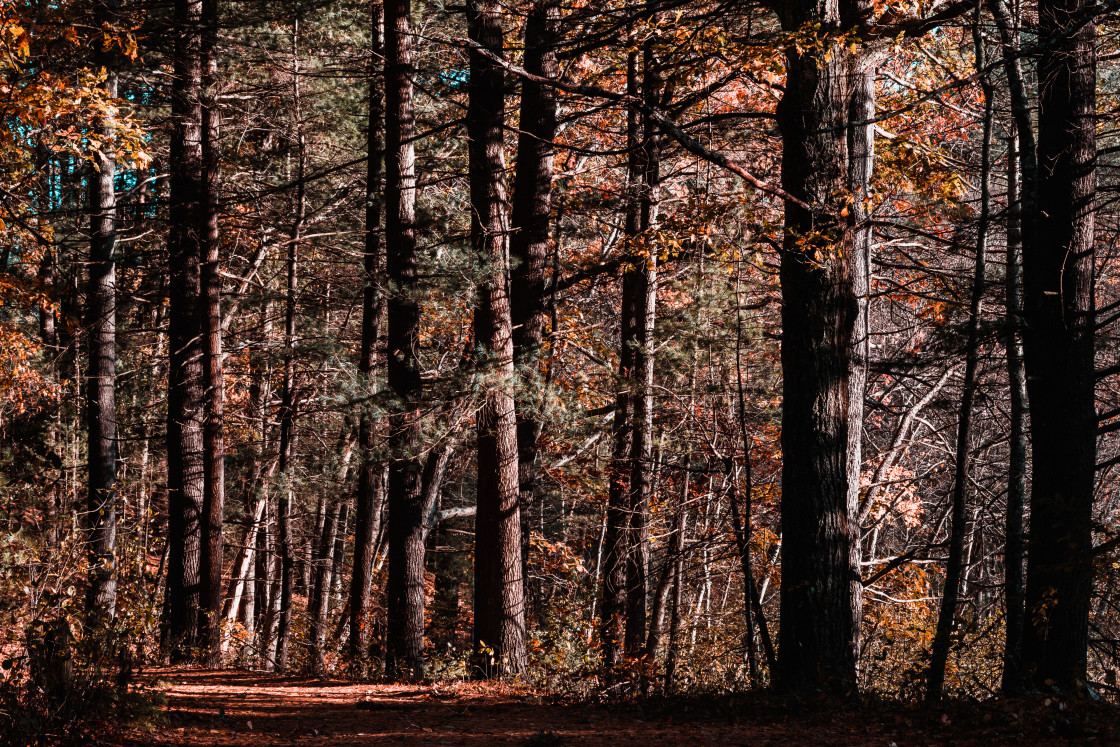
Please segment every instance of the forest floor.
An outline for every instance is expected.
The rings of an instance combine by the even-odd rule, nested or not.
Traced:
[[[249,672],[187,669],[152,669],[144,673],[143,680],[166,695],[166,714],[153,725],[124,733],[112,743],[125,746],[154,745],[402,745],[633,745],[873,745],[907,747],[911,745],[1078,744],[1120,745],[1120,719],[1112,707],[1087,704],[1067,706],[1055,700],[1003,701],[998,704],[951,704],[935,710],[910,710],[893,703],[860,706],[798,703],[763,695],[744,695],[708,700],[593,703],[566,703],[522,691],[471,683],[419,686],[355,684],[351,682]]]

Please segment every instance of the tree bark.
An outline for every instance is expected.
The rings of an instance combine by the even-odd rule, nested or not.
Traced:
[[[1026,373],[1023,362],[1022,331],[1022,249],[1020,213],[1020,182],[1018,138],[1013,131],[1008,140],[1008,205],[1006,237],[1007,249],[1005,287],[1005,344],[1009,386],[1009,406],[1010,412],[1009,441],[1008,493],[1005,518],[1005,608],[1006,628],[1001,687],[1006,694],[1018,694],[1023,688],[1022,663],[1022,645],[1025,621],[1024,526],[1024,509],[1026,498],[1027,440],[1028,429],[1027,412]]]
[[[217,69],[216,46],[218,14],[218,0],[204,0],[202,12],[202,86],[203,106],[202,147],[205,193],[201,205],[201,247],[200,282],[203,305],[203,359],[206,384],[204,421],[203,426],[205,486],[204,491],[204,544],[200,566],[200,578],[202,586],[199,627],[208,665],[216,667],[221,663],[221,630],[224,503],[225,499],[224,396],[222,336],[220,253],[220,234],[218,214],[219,190],[219,161],[218,144],[220,120],[215,90]]]
[[[1082,23],[1093,4],[1087,0],[1039,0],[1039,37],[1051,41],[1043,46],[1038,59],[1039,104],[1037,204],[1036,236],[1031,236],[1025,223],[1023,241],[1024,348],[1031,421],[1033,463],[1026,599],[1026,626],[1023,643],[1024,670],[1034,688],[1076,692],[1085,690],[1090,602],[1092,590],[1092,513],[1096,451],[1094,383],[1094,219],[1096,180],[1096,23]],[[1024,197],[1030,188],[1024,171]]]
[[[840,695],[856,691],[851,565],[852,524],[848,512],[848,453],[851,349],[857,307],[852,278],[852,230],[842,221],[843,197],[850,184],[847,134],[850,96],[856,54],[832,42],[826,52],[786,47],[787,84],[776,114],[783,141],[782,187],[801,202],[785,201],[785,238],[781,257],[783,405],[782,436],[782,576],[777,685],[786,690],[825,690]],[[821,32],[843,30],[835,5],[799,0],[782,4],[779,11],[783,29],[792,32],[817,23]]]
[[[609,679],[622,662],[625,614],[627,607],[627,564],[630,542],[629,478],[632,441],[632,381],[634,374],[640,297],[636,273],[629,267],[621,272],[621,302],[619,360],[617,377],[612,459],[609,471],[609,490],[604,545],[603,596],[600,619],[601,661]],[[624,229],[627,251],[631,250],[635,238],[640,230],[640,128],[638,112],[632,107],[627,112],[628,184]],[[627,57],[627,94],[633,97],[638,96],[638,55],[633,50]]]
[[[852,287],[856,298],[857,310],[854,322],[849,387],[847,458],[848,481],[847,498],[850,544],[850,586],[853,633],[853,656],[858,670],[860,655],[860,635],[863,597],[860,499],[864,410],[870,362],[870,302],[871,254],[873,235],[867,207],[875,159],[874,136],[876,103],[875,90],[877,67],[871,55],[857,57],[853,63],[854,77],[849,106],[848,151],[849,166],[848,185],[851,200],[848,217],[852,238]]]
[[[509,291],[509,209],[506,192],[503,135],[505,107],[503,67],[472,47],[467,117],[472,250],[481,268],[474,318],[475,341],[480,357],[478,364],[484,389],[482,406],[476,417],[478,444],[477,464],[478,474],[475,561],[475,620],[474,645],[478,671],[483,676],[521,673],[527,666],[520,521],[517,428],[513,391],[514,366]],[[501,6],[493,0],[469,0],[467,7],[468,34],[473,43],[499,57],[503,54]]]
[[[513,333],[514,363],[521,380],[517,404],[517,425],[520,508],[523,519],[521,544],[523,576],[527,567],[530,543],[527,517],[536,500],[537,444],[541,433],[544,390],[540,370],[540,358],[545,316],[545,284],[549,242],[555,133],[557,128],[557,109],[555,88],[524,79],[521,90],[520,123],[512,210],[510,312]],[[525,69],[532,74],[548,78],[558,78],[559,70],[555,46],[560,40],[560,10],[557,0],[538,0],[530,9],[525,28]]]
[[[290,645],[290,637],[296,566],[295,541],[293,534],[293,495],[294,429],[297,413],[295,390],[295,354],[298,302],[298,261],[303,235],[306,212],[306,145],[303,133],[299,47],[300,23],[298,17],[294,23],[292,39],[293,65],[293,93],[297,158],[297,187],[294,209],[294,218],[287,241],[284,345],[284,365],[281,392],[278,466],[281,477],[278,514],[280,554],[280,596],[275,664],[279,672],[287,669]]]
[[[627,556],[627,607],[625,637],[626,655],[640,656],[644,650],[647,636],[648,572],[650,551],[648,526],[652,468],[654,357],[656,313],[658,248],[653,241],[652,230],[656,228],[660,189],[660,136],[651,118],[643,116],[639,157],[640,178],[639,197],[639,231],[642,238],[631,245],[631,259],[636,282],[636,308],[633,380],[630,386],[633,410],[629,492],[630,544]],[[656,61],[651,40],[647,40],[643,50],[642,71],[642,95],[648,107],[657,107],[660,103],[662,84],[655,68]]]
[[[376,395],[378,386],[379,344],[383,325],[384,305],[380,287],[384,281],[381,214],[382,204],[382,164],[385,148],[384,75],[383,6],[379,1],[372,9],[367,146],[366,223],[365,252],[363,260],[364,283],[361,350],[358,366],[369,397]],[[367,616],[375,539],[378,535],[384,494],[383,465],[376,455],[377,425],[369,406],[364,405],[359,420],[359,475],[355,511],[355,541],[349,600],[350,619],[349,656],[355,662],[364,660],[368,653]]]
[[[385,144],[386,162],[386,238],[387,284],[392,290],[388,300],[387,377],[394,401],[389,427],[390,468],[388,502],[388,609],[387,672],[400,679],[422,678],[424,665],[424,574],[425,564],[423,499],[422,492],[419,335],[420,328],[415,227],[416,179],[413,140],[415,129],[413,105],[413,61],[410,0],[390,0],[385,4],[386,90]]]
[[[87,549],[91,571],[86,606],[90,617],[102,624],[115,617],[117,589],[116,547],[118,456],[115,385],[116,359],[116,293],[115,260],[116,233],[115,164],[112,150],[113,136],[111,125],[99,116],[93,124],[93,129],[104,138],[105,145],[96,152],[93,171],[90,175],[90,255],[87,294],[88,359],[87,380],[88,480],[88,528]],[[110,45],[96,38],[94,64],[105,67],[106,77],[102,85],[106,96],[117,97],[116,57]],[[115,25],[119,12],[117,0],[99,0],[95,6],[95,24],[98,28]],[[43,324],[43,339],[53,338],[53,317],[51,313],[51,329]],[[49,251],[45,253],[44,262],[49,269]]]
[[[202,203],[205,197],[201,95],[202,73],[202,0],[177,0],[175,7],[175,59],[171,101],[174,128],[171,143],[168,253],[171,266],[167,454],[168,469],[169,551],[164,649],[173,660],[185,660],[198,643],[202,585],[200,574],[205,489],[204,436],[203,305],[200,282]]]

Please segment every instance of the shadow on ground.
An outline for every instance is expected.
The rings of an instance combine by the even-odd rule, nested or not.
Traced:
[[[145,678],[167,692],[167,718],[154,729],[127,733],[117,744],[124,745],[340,745],[473,745],[512,744],[551,747],[558,745],[805,745],[989,745],[1022,742],[1032,745],[1085,744],[1120,744],[1120,730],[1114,722],[1115,710],[1097,709],[1087,718],[1055,703],[1028,702],[1017,710],[1013,701],[999,708],[953,707],[936,711],[908,711],[899,707],[791,705],[786,701],[749,696],[711,701],[600,705],[540,703],[536,697],[482,690],[466,693],[447,688],[394,685],[373,685],[246,672],[174,669],[147,671]]]

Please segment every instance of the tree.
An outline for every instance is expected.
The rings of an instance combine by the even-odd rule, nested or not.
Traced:
[[[174,17],[176,37],[172,91],[172,126],[168,252],[171,265],[167,449],[168,453],[168,539],[167,610],[165,648],[174,659],[184,659],[199,641],[199,618],[202,605],[201,561],[205,496],[204,424],[205,392],[202,335],[204,310],[200,281],[200,260],[202,256],[203,203],[206,193],[203,144],[202,74],[203,0],[176,0]]]
[[[641,296],[638,270],[631,261],[623,266],[621,274],[621,307],[619,317],[619,349],[612,432],[613,443],[604,534],[604,567],[600,634],[602,665],[609,672],[616,669],[622,662],[629,583],[628,559],[631,551],[632,529],[629,482],[631,475],[634,422],[633,381],[636,375],[636,352],[639,342],[640,302],[646,300]],[[641,186],[640,115],[636,107],[629,107],[626,114],[627,173],[626,178],[626,199],[623,232],[626,250],[631,251],[641,228]],[[627,95],[634,98],[640,96],[638,74],[638,51],[630,51],[627,56]]]
[[[639,656],[644,649],[647,637],[646,621],[650,548],[649,527],[653,447],[655,330],[657,298],[658,247],[654,234],[660,196],[660,132],[648,114],[643,114],[640,124],[640,143],[636,143],[639,173],[638,200],[635,208],[638,212],[638,236],[631,236],[631,267],[635,288],[633,331],[634,339],[625,342],[633,345],[634,364],[629,385],[632,408],[632,423],[628,507],[630,519],[630,543],[627,561],[627,576],[625,648],[628,655]],[[647,39],[643,46],[641,95],[649,108],[660,105],[663,92],[652,39]]]
[[[363,259],[364,278],[359,367],[369,394],[376,395],[381,332],[384,314],[384,306],[381,288],[384,272],[381,228],[382,192],[382,164],[384,156],[384,84],[382,60],[384,54],[383,27],[384,7],[377,2],[372,8],[367,137],[366,220],[365,253]],[[359,417],[359,476],[356,500],[354,557],[349,600],[349,651],[352,659],[359,661],[365,658],[367,614],[371,576],[384,499],[384,466],[376,457],[377,428],[367,405]]]
[[[1024,224],[1023,262],[1024,346],[1032,437],[1031,506],[1026,596],[1026,628],[1023,640],[1023,667],[1034,688],[1077,692],[1085,689],[1093,567],[1092,516],[1096,462],[1095,345],[1096,83],[1096,27],[1093,5],[1082,0],[1039,0],[1039,37],[1047,41],[1040,50],[1038,65],[1038,96],[1037,183],[1031,187],[1025,168],[1023,190],[1037,189],[1035,205],[1045,206],[1033,221],[1034,236]]]
[[[387,671],[399,678],[422,678],[424,663],[424,587],[423,496],[420,459],[422,430],[420,407],[421,381],[419,355],[420,310],[418,288],[415,213],[417,184],[415,172],[413,86],[414,77],[410,0],[392,0],[385,4],[385,61],[386,245],[388,293],[387,375],[394,406],[389,425],[390,458],[388,504],[389,559],[387,588],[388,610]]]
[[[840,694],[856,688],[854,648],[855,619],[852,607],[851,546],[853,540],[848,505],[849,378],[856,305],[852,275],[851,232],[842,224],[843,196],[849,185],[847,119],[856,54],[827,36],[847,29],[837,7],[809,2],[789,2],[778,8],[783,31],[817,33],[821,49],[786,47],[786,85],[777,113],[782,139],[782,188],[792,196],[785,201],[785,227],[781,265],[783,402],[782,417],[782,577],[777,684],[786,689],[822,688]]]
[[[94,122],[93,130],[101,140],[101,146],[95,153],[90,183],[90,257],[86,304],[88,335],[87,389],[89,559],[92,572],[86,603],[92,617],[106,620],[115,616],[117,591],[117,561],[116,554],[118,461],[116,394],[116,224],[115,163],[113,133],[108,123],[102,118]],[[106,77],[102,86],[107,97],[114,100],[117,95],[117,56],[113,47],[112,36],[119,19],[119,8],[114,0],[100,0],[96,3],[94,21],[99,37],[95,42],[95,63],[104,67]]]
[[[219,155],[220,115],[217,102],[217,62],[218,0],[204,0],[202,11],[201,90],[203,107],[202,136],[203,182],[204,196],[200,205],[200,279],[205,389],[205,417],[203,425],[204,456],[204,545],[200,562],[200,578],[203,588],[200,605],[200,633],[207,648],[206,657],[211,667],[220,664],[222,640],[221,621],[222,604],[223,530],[225,499],[224,395],[221,294],[221,237],[219,223]]]
[[[538,441],[542,431],[543,384],[540,374],[540,359],[545,321],[545,287],[551,218],[554,142],[557,126],[557,107],[555,89],[532,79],[521,83],[520,118],[511,223],[510,254],[511,259],[510,308],[515,366],[524,381],[518,389],[517,420],[520,508],[522,516],[522,569],[527,567],[529,550],[528,513],[536,499]],[[525,69],[534,75],[555,79],[559,71],[556,47],[560,40],[560,7],[554,0],[539,0],[531,6],[525,25]]]
[[[471,213],[471,246],[481,270],[474,314],[474,333],[484,397],[476,417],[478,445],[477,464],[478,473],[475,557],[475,651],[482,674],[519,673],[527,666],[516,414],[513,393],[514,357],[509,294],[509,209],[506,192],[503,134],[505,109],[504,70],[498,62],[481,52],[480,48],[500,58],[503,49],[500,5],[490,0],[469,0],[467,8],[468,33],[471,41],[467,119]]]

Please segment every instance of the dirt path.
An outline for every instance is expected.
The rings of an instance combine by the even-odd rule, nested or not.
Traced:
[[[548,704],[531,695],[506,694],[473,686],[423,686],[366,685],[244,672],[172,669],[147,671],[145,678],[161,683],[167,697],[167,718],[153,731],[131,732],[119,745],[235,745],[249,747],[269,745],[475,745],[512,744],[551,747],[558,745],[801,745],[843,745],[1010,744],[1026,737],[1031,745],[1070,743],[1048,730],[978,719],[975,725],[956,723],[944,714],[909,715],[899,711],[883,714],[865,709],[807,713],[804,709],[754,708],[747,702],[724,713],[697,714],[674,708],[671,715],[627,705]],[[1116,744],[1084,733],[1077,743]]]

